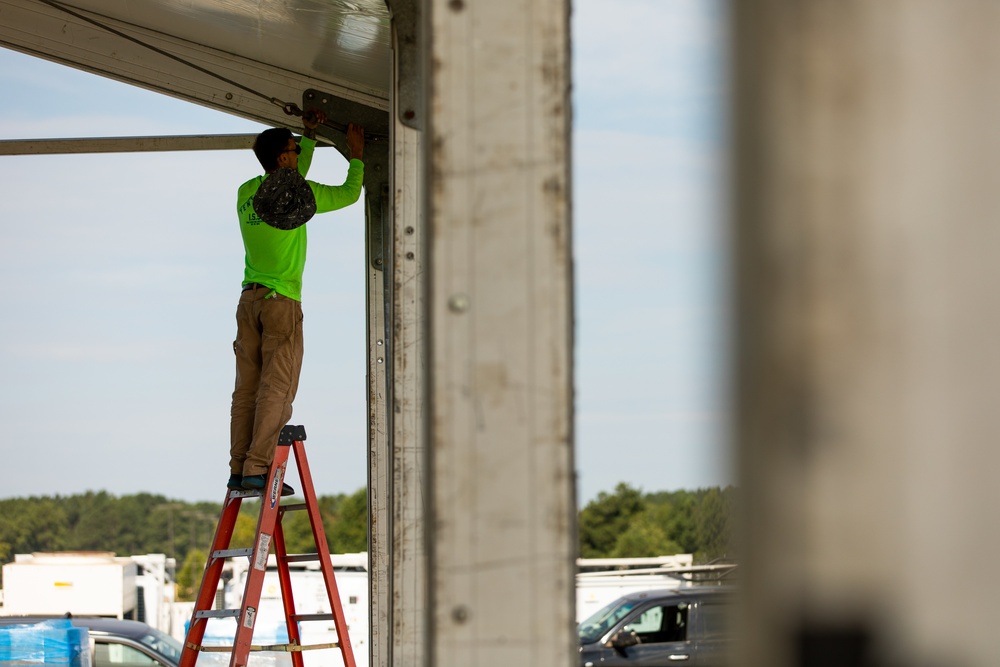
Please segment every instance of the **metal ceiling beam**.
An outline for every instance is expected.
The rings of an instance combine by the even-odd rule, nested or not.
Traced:
[[[0,45],[21,52],[270,125],[296,127],[299,120],[286,114],[279,105],[229,85],[211,76],[43,4],[29,0],[0,0]],[[205,69],[247,86],[270,98],[300,104],[304,92],[310,89],[321,89],[346,100],[387,111],[388,101],[379,91],[353,89],[344,82],[318,79],[187,41],[162,33],[83,11],[74,10],[162,50],[184,58]]]
[[[136,137],[34,139],[0,140],[0,155],[44,155],[110,153],[228,150],[252,148],[256,134],[233,134],[227,135],[140,136]]]

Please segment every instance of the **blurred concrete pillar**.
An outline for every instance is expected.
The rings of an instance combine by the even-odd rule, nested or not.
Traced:
[[[992,562],[1000,549],[1000,494],[996,480],[1000,465],[1000,29],[1000,3],[983,0],[747,0],[734,3],[736,195],[735,202],[738,310],[737,430],[744,503],[746,597],[741,616],[742,641],[734,664],[779,666],[823,664],[993,666],[1000,664],[1000,644],[995,635],[1000,603]],[[836,663],[818,661],[817,656],[841,656]]]
[[[425,47],[428,121],[423,144],[425,150],[428,340],[428,547],[428,647],[434,667],[569,666],[579,656],[574,635],[575,500],[572,447],[572,287],[569,200],[569,0],[429,0]]]

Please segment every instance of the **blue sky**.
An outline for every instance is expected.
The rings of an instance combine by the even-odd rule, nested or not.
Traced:
[[[0,328],[0,408],[5,481],[0,497],[63,494],[102,489],[118,495],[147,491],[185,500],[220,500],[228,470],[228,418],[233,370],[231,346],[243,255],[234,210],[236,187],[260,171],[251,152],[1,157],[0,282],[5,288],[4,326]],[[727,443],[727,264],[724,166],[724,18],[719,0],[619,0],[614,13],[595,0],[574,2],[574,232],[576,284],[576,462],[582,503],[624,481],[647,492],[725,484],[732,479]],[[366,483],[365,345],[363,211],[357,205],[310,222],[310,251],[304,286],[306,356],[293,422],[308,425],[309,455],[319,493],[351,493]],[[0,49],[0,139],[258,132],[258,124]],[[309,176],[321,182],[342,182],[347,164],[334,151],[319,151]]]

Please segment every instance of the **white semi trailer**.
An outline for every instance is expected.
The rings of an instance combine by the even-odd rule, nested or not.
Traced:
[[[136,563],[128,559],[118,559],[110,552],[67,552],[57,553],[17,554],[14,562],[3,565],[4,599],[4,615],[60,615],[66,613],[134,619],[138,605],[136,579],[138,568]]]
[[[155,628],[170,633],[170,609],[174,600],[174,560],[158,553],[121,558],[110,552],[54,552],[50,553],[16,554],[13,562],[3,565],[3,604],[0,613],[5,616],[59,616],[68,613],[78,616],[99,616],[143,621]]]

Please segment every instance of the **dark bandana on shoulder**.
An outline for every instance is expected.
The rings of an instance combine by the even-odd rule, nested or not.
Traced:
[[[296,169],[282,168],[266,176],[253,199],[253,207],[258,216],[267,224],[278,229],[285,230],[295,229],[309,221],[316,212],[316,202],[313,192],[304,178]]]

